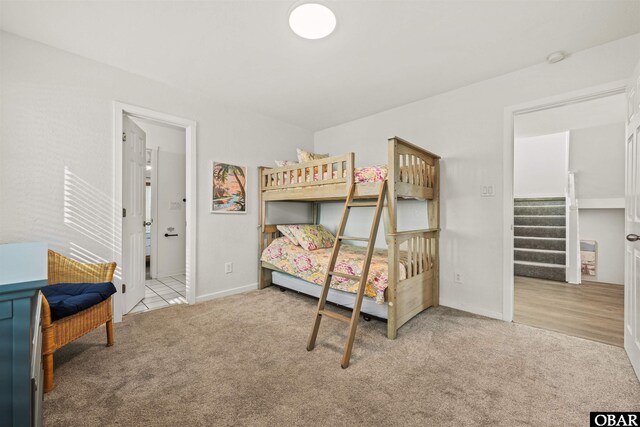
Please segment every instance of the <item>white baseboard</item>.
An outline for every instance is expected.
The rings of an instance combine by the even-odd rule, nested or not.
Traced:
[[[503,320],[503,313],[486,309],[455,302],[451,301],[443,300],[441,297],[440,301],[440,305],[459,310],[499,320]]]
[[[258,282],[246,285],[234,288],[202,295],[196,297],[196,303],[204,302],[205,301],[215,299],[246,292],[253,290],[258,289]]]

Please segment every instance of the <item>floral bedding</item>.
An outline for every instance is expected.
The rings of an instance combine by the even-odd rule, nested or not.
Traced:
[[[387,174],[387,165],[376,165],[378,166],[373,166],[354,169],[354,174],[355,182],[359,184],[364,183],[385,181]],[[299,171],[290,171],[292,172],[282,174],[278,176],[277,182],[274,182],[273,185],[279,185],[300,183],[305,182],[302,173]],[[313,175],[307,173],[306,182],[310,182],[326,180],[338,178],[338,174],[335,170],[330,173],[327,171],[324,171],[321,176],[316,166]],[[343,173],[344,178],[346,175],[346,169]]]
[[[271,264],[287,273],[322,286],[333,248],[320,249],[308,251],[299,246],[294,245],[285,237],[281,237],[274,240],[262,253],[261,260]],[[378,304],[384,303],[384,294],[388,284],[388,262],[386,250],[376,249],[373,254],[364,294],[375,299]],[[360,275],[367,248],[348,245],[342,245],[336,264],[335,271],[355,275]],[[330,288],[353,293],[357,292],[359,282],[339,277],[334,277]],[[406,267],[401,263],[399,271],[399,281],[406,278]]]
[[[354,172],[355,182],[358,183],[377,182],[386,180],[387,174],[387,165],[378,165],[374,166],[360,168],[355,168]]]

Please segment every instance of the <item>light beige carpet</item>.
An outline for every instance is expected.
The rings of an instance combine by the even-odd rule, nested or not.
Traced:
[[[59,350],[55,355],[55,389],[45,397],[45,425],[50,426],[85,426],[312,425],[588,425],[589,410],[640,411],[640,387],[623,349],[529,327],[480,317],[442,307],[425,311],[402,328],[395,342],[385,338],[386,324],[380,321],[360,322],[351,365],[346,371],[339,364],[346,326],[330,319],[323,320],[316,349],[308,353],[305,348],[316,300],[293,293],[270,288],[191,306],[179,306],[126,317],[124,322],[115,326],[116,346],[106,349],[104,327]]]

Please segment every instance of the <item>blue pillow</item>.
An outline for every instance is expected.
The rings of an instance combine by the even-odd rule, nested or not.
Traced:
[[[58,320],[65,317],[70,316],[95,305],[107,299],[116,292],[115,286],[111,283],[77,283],[72,284],[58,284],[46,286],[41,290],[50,306],[52,321]]]

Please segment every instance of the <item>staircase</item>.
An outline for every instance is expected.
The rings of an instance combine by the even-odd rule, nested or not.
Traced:
[[[566,223],[565,198],[545,198],[543,199],[514,199],[514,275],[566,282]]]

